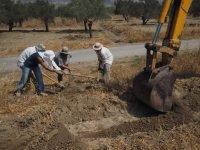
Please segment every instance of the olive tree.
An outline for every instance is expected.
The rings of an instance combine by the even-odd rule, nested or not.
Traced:
[[[17,17],[15,11],[14,2],[10,0],[1,0],[0,3],[0,22],[3,23],[7,24],[9,27],[9,32],[11,32],[17,19],[15,18]]]
[[[159,2],[157,1],[159,0],[140,0],[141,4],[142,2],[142,9],[141,7],[142,14],[142,18],[141,16],[142,22],[143,23],[141,24],[146,25],[150,18],[157,18],[159,15],[161,8],[161,6]]]
[[[30,3],[29,6],[29,12],[30,16],[34,17],[32,18],[37,18],[42,20],[43,21],[45,26],[46,32],[49,32],[49,22],[54,20],[55,14],[55,8],[54,4],[51,4],[47,1],[49,0],[37,0],[33,3]]]
[[[131,10],[129,10],[133,8],[130,7],[133,2],[132,0],[116,0],[114,1],[115,9],[115,14],[121,14],[128,23],[129,19],[129,18]]]
[[[190,10],[190,14],[191,14],[195,17],[199,17],[200,15],[200,0],[193,0]]]
[[[83,21],[85,29],[86,32],[89,28],[90,39],[92,36],[92,26],[94,21],[98,19],[102,19],[108,17],[108,12],[105,6],[104,1],[105,0],[74,0],[69,4],[70,6],[72,15],[76,18],[77,21]]]

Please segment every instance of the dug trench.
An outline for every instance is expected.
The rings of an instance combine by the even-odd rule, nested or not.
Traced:
[[[175,105],[172,111],[165,113],[159,113],[151,109],[134,98],[134,96],[130,89],[117,90],[114,88],[108,87],[101,83],[80,79],[71,81],[69,86],[57,94],[42,98],[26,93],[24,97],[19,99],[8,95],[7,101],[11,101],[12,105],[2,111],[0,125],[1,125],[0,136],[1,140],[0,145],[0,149],[128,149],[132,148],[141,149],[147,149],[151,147],[167,149],[167,145],[161,144],[171,139],[179,142],[177,145],[187,148],[175,133],[187,133],[185,128],[189,128],[198,127],[195,131],[190,130],[193,134],[191,140],[195,141],[198,146],[200,144],[198,140],[200,136],[199,125],[200,111],[200,78],[195,77],[186,79],[177,79],[175,86],[176,98]],[[27,106],[14,114],[12,110],[19,105]],[[156,142],[161,135],[163,136],[158,143]],[[34,98],[31,101],[30,97]]]

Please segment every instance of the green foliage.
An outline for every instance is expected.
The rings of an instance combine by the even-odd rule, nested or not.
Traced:
[[[62,6],[58,6],[56,10],[56,16],[67,17],[72,17],[73,15],[70,9],[70,5],[60,5]]]
[[[33,3],[30,3],[29,6],[29,13],[31,17],[40,19],[44,22],[47,33],[49,31],[48,24],[50,20],[52,23],[56,14],[55,7],[55,5],[49,3],[48,0],[37,0]]]
[[[6,19],[6,12],[5,8],[4,8],[2,3],[0,3],[0,23],[4,23]]]
[[[29,16],[28,12],[28,8],[26,4],[22,3],[20,2],[22,1],[18,1],[15,5],[15,10],[17,23],[18,22],[19,22],[21,27],[24,20],[25,22],[26,18],[27,20]]]
[[[116,6],[115,13],[116,14],[129,15],[129,14],[131,10],[129,9],[131,9],[130,5],[135,2],[131,1],[133,0],[117,0],[114,2],[115,8]]]
[[[32,16],[34,18],[38,18],[44,21],[49,20],[53,21],[53,20],[55,16],[55,7],[52,3],[51,5],[47,0],[37,0],[33,3],[30,3],[29,6],[29,12],[30,16]]]
[[[1,17],[1,22],[6,23],[10,22],[8,21],[14,21],[12,22],[16,21],[16,16],[15,12],[14,5],[13,1],[9,0],[1,0],[0,2],[1,14],[2,12]]]
[[[109,17],[108,14],[108,12],[104,4],[104,0],[73,0],[70,4],[70,8],[71,12],[73,15],[77,20],[78,21],[83,21],[83,20],[91,18],[96,19],[101,19]]]
[[[190,10],[190,14],[191,14],[195,17],[199,17],[200,15],[200,0],[193,0]]]
[[[141,0],[137,1],[131,0],[116,0],[114,4],[115,6],[115,14],[129,15],[131,16],[138,17],[145,16],[145,18],[157,18],[161,9],[161,7],[160,3],[156,0]]]
[[[157,18],[159,16],[161,8],[161,6],[157,0],[140,0],[142,4],[143,4],[141,8],[142,14],[144,16],[148,18]]]

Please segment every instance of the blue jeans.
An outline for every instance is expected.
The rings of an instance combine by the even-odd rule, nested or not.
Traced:
[[[23,66],[22,69],[22,74],[21,79],[18,84],[17,89],[17,91],[22,91],[22,90],[26,84],[29,78],[29,73],[30,75],[31,70],[33,70],[34,74],[35,75],[37,84],[36,85],[37,92],[43,92],[44,90],[44,85],[41,71],[39,67],[40,66],[30,68],[25,66]]]

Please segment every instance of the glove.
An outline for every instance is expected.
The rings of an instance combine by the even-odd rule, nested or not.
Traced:
[[[59,70],[55,70],[55,72],[59,75],[63,75],[63,72]]]

